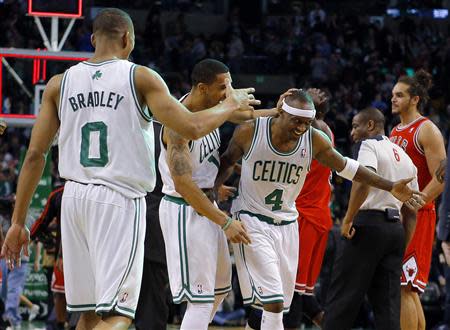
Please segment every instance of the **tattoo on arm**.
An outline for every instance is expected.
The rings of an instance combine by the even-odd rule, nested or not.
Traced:
[[[182,176],[188,174],[192,174],[192,167],[190,158],[188,141],[172,130],[168,129],[167,135],[168,139],[167,148],[167,160],[170,172],[174,176]]]

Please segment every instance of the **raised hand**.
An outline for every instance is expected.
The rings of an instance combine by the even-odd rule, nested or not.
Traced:
[[[29,256],[28,250],[28,246],[30,238],[29,230],[25,226],[21,226],[16,224],[12,224],[8,231],[3,244],[1,252],[1,257],[6,259],[7,266],[11,271],[17,264],[20,268],[21,258],[21,252],[23,248],[24,256]]]
[[[307,90],[308,94],[312,97],[314,104],[315,108],[318,109],[328,101],[328,97],[326,93],[323,91],[319,89],[315,88],[310,88],[308,89]]]
[[[226,236],[231,242],[236,243],[250,244],[252,242],[251,241],[244,226],[240,221],[234,220],[233,220],[230,226],[225,230],[225,234]]]
[[[253,88],[234,89],[231,85],[230,79],[226,79],[225,83],[226,85],[226,97],[224,101],[226,104],[227,102],[231,105],[236,108],[237,111],[249,111],[254,112],[254,106],[262,104],[259,100],[256,100],[253,94],[256,90]]]

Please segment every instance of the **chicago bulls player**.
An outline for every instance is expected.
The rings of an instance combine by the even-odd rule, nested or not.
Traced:
[[[400,116],[401,123],[393,128],[390,137],[391,141],[401,146],[413,161],[418,170],[418,181],[420,190],[425,194],[424,200],[428,203],[418,212],[416,229],[412,240],[406,250],[403,262],[403,270],[401,280],[402,289],[401,300],[401,329],[425,329],[425,319],[418,293],[423,292],[427,283],[430,267],[436,220],[436,215],[434,201],[443,190],[443,184],[439,182],[433,174],[437,169],[440,163],[445,157],[445,149],[442,135],[438,128],[427,118],[422,116],[421,112],[428,101],[428,90],[431,86],[431,75],[423,70],[418,70],[413,77],[405,76],[400,77],[392,92],[392,112]]]

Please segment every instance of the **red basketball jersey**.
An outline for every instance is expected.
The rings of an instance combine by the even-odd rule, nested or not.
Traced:
[[[307,175],[302,189],[296,200],[296,207],[300,214],[307,220],[328,231],[332,226],[332,222],[330,210],[331,186],[331,169],[319,163],[319,162],[313,158],[310,171]]]
[[[393,128],[390,136],[390,140],[400,146],[409,156],[412,160],[418,171],[417,175],[418,179],[419,189],[423,190],[426,185],[431,181],[432,177],[429,170],[424,152],[418,141],[418,134],[421,126],[430,119],[424,117],[420,117],[405,126],[400,126],[400,124]],[[433,201],[424,207],[432,207],[434,203]]]

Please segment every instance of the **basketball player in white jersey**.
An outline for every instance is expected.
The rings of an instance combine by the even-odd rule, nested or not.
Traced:
[[[242,158],[241,178],[238,197],[233,204],[232,210],[240,221],[244,224],[252,243],[250,245],[234,244],[236,263],[244,303],[263,310],[261,330],[276,330],[283,329],[282,312],[289,309],[294,290],[298,259],[298,246],[297,212],[295,201],[301,189],[310,165],[312,158],[337,171],[339,175],[350,180],[364,181],[368,184],[390,192],[400,200],[420,200],[420,194],[408,188],[407,184],[413,178],[392,182],[384,179],[362,166],[355,160],[342,157],[332,146],[330,141],[319,131],[310,127],[315,115],[313,100],[304,90],[297,90],[283,100],[281,114],[275,118],[260,118],[240,126],[236,130],[227,150],[221,158],[221,165],[215,186],[221,185],[231,172],[236,161]]]
[[[33,130],[30,144],[19,179],[16,206],[12,219],[12,225],[3,244],[2,253],[11,269],[19,261],[22,248],[26,249],[29,239],[29,233],[24,223],[30,201],[42,173],[47,152],[59,128],[59,174],[67,180],[62,203],[62,237],[66,291],[68,310],[83,312],[76,329],[127,329],[134,315],[141,283],[145,226],[145,193],[153,189],[155,179],[150,109],[160,121],[187,138],[196,139],[212,131],[236,112],[243,110],[252,117],[251,105],[259,103],[248,95],[254,89],[232,90],[229,80],[225,87],[226,98],[220,105],[200,113],[191,113],[170,95],[167,87],[158,74],[144,67],[137,66],[127,60],[134,46],[134,29],[129,15],[118,9],[103,9],[94,20],[92,40],[95,52],[92,58],[70,68],[62,75],[57,75],[50,80],[44,92],[41,110]]]
[[[219,305],[231,289],[231,265],[227,242],[227,238],[234,242],[250,243],[244,228],[240,222],[233,219],[219,209],[212,200],[212,191],[219,167],[219,157],[220,137],[218,129],[199,139],[191,140],[184,138],[165,126],[162,133],[159,167],[163,184],[162,190],[165,195],[160,203],[160,222],[165,244],[170,285],[174,303],[180,303],[187,300],[187,307],[181,326],[182,330],[206,330]],[[231,80],[228,67],[219,61],[209,59],[205,59],[194,66],[191,76],[192,86],[190,93],[183,97],[182,102],[190,111],[197,112],[217,104],[224,99],[226,80]],[[273,111],[255,111],[254,114],[275,114],[277,109]]]

